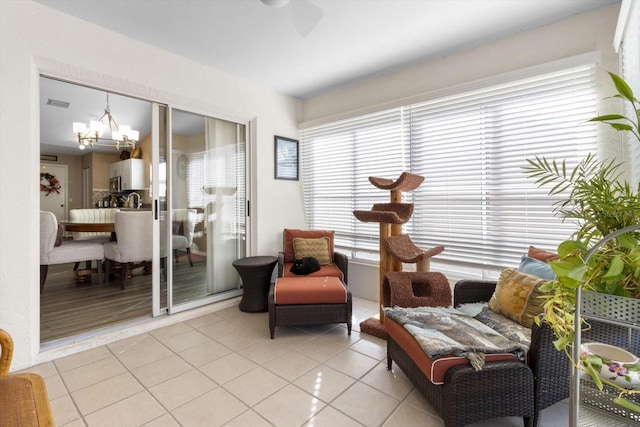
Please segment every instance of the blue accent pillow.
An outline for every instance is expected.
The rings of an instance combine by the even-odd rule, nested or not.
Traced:
[[[539,277],[546,280],[555,280],[555,274],[552,270],[548,263],[526,256],[522,256],[520,264],[518,270],[523,273]]]

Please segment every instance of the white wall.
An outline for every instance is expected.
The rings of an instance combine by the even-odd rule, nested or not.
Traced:
[[[612,71],[618,70],[618,56],[613,49],[613,39],[619,8],[617,4],[534,30],[526,32],[444,58],[428,62],[331,91],[302,102],[301,122],[322,121],[329,117],[340,117],[361,109],[371,110],[372,106],[383,105],[452,87],[541,64],[597,50],[601,51],[602,57],[601,64],[604,69]]]
[[[39,204],[38,185],[39,157],[39,133],[38,76],[40,71],[54,76],[173,105],[186,110],[237,121],[255,120],[255,139],[252,212],[257,216],[253,246],[256,254],[275,254],[281,246],[281,230],[285,227],[302,226],[303,218],[300,182],[273,180],[273,134],[296,137],[300,105],[298,100],[274,92],[268,89],[128,38],[30,1],[1,1],[0,6],[0,307],[0,327],[11,332],[15,342],[13,370],[33,365],[39,350]]]
[[[600,51],[600,65],[603,71],[599,75],[601,98],[611,96],[613,88],[605,71],[619,72],[618,56],[613,50],[613,39],[620,5],[613,5],[535,30],[523,33],[461,53],[374,78],[326,93],[302,102],[302,123],[316,124],[351,116],[398,104],[401,100],[414,98],[499,75],[595,51]],[[349,285],[353,295],[378,301],[378,267],[360,264],[350,268]],[[614,135],[606,129],[602,129],[600,139],[607,142],[602,150],[606,155],[624,159],[623,146],[619,141],[620,135]],[[433,270],[445,272],[451,280],[462,277],[458,271],[446,270],[444,265],[438,266],[436,256],[431,266]],[[601,112],[611,111],[603,104]]]

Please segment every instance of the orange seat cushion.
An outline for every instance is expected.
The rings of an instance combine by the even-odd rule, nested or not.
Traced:
[[[448,369],[457,365],[470,364],[469,359],[461,356],[447,355],[434,360],[428,357],[420,345],[415,339],[404,327],[388,317],[384,318],[384,326],[385,330],[393,339],[409,356],[429,380],[434,384],[444,384],[445,375]],[[517,360],[516,354],[511,353],[502,353],[498,354],[485,354],[485,362],[509,360]]]
[[[327,265],[321,266],[320,270],[303,276],[294,274],[290,270],[294,263],[285,263],[283,267],[283,276],[286,277],[335,277],[341,280],[344,280],[344,276],[342,271],[334,264]]]
[[[347,292],[342,282],[337,277],[321,277],[297,276],[295,277],[287,277],[277,278],[274,287],[274,301],[276,305],[324,304],[343,304],[347,302]]]

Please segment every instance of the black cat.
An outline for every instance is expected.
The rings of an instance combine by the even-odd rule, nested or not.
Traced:
[[[317,259],[313,257],[306,257],[294,260],[293,265],[289,271],[297,275],[307,275],[319,270],[321,267]]]

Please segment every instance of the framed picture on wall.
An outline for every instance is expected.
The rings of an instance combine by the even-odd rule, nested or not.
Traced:
[[[279,136],[274,136],[275,148],[275,179],[292,180],[299,180],[299,141],[292,139]]]

